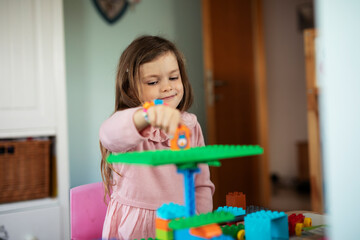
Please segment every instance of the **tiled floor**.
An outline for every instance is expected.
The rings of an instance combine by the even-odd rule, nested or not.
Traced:
[[[276,187],[278,188],[273,188],[273,193],[271,199],[270,205],[270,209],[280,211],[302,210],[311,210],[311,206],[310,195],[309,193],[299,193],[295,188],[285,187]]]

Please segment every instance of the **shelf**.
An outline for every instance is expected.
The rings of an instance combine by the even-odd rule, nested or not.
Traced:
[[[26,210],[31,210],[35,209],[52,207],[60,205],[59,204],[59,202],[57,198],[43,198],[45,199],[40,199],[25,201],[10,203],[6,203],[0,204],[0,214],[18,212]]]
[[[32,129],[0,129],[0,138],[4,139],[5,138],[25,138],[30,136],[33,137],[51,136],[55,136],[56,134],[55,128],[36,128]]]

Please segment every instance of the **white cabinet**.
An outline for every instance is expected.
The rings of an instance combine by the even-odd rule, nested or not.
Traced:
[[[53,39],[55,29],[53,26],[52,13],[53,1],[11,1],[7,0],[0,2],[0,30],[1,28],[0,49],[1,54],[0,61],[1,70],[0,87],[0,125],[1,135],[8,135],[9,131],[14,135],[14,131],[18,132],[31,129],[54,134],[56,125],[54,104],[55,105],[54,73],[56,61],[54,58],[55,43]]]
[[[33,207],[33,208],[13,213],[4,213],[0,215],[0,222],[4,227],[10,240],[13,239],[24,240],[31,239],[44,240],[48,239],[55,240],[61,240],[60,217],[60,208],[55,204],[49,204],[48,206],[37,209]]]
[[[62,0],[0,0],[0,139],[46,136],[54,137],[55,142],[57,188],[57,196],[53,199],[44,199],[6,204],[0,204],[0,226],[4,226],[10,235],[10,239],[24,239],[25,234],[41,239],[69,239],[69,182],[66,104],[63,12]],[[49,231],[54,233],[48,235]]]

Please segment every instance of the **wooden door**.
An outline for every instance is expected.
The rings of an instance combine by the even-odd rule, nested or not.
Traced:
[[[211,169],[212,179],[217,187],[214,197],[214,207],[225,205],[225,198],[227,193],[235,191],[245,192],[247,199],[247,205],[254,204],[268,206],[270,196],[267,151],[267,127],[265,65],[265,60],[263,44],[262,21],[262,8],[260,0],[243,0],[239,1],[227,0],[220,1],[214,0],[202,0],[203,12],[203,30],[206,94],[207,98],[208,144],[222,144],[259,145],[263,147],[266,152],[261,156],[257,156],[223,160],[221,167]]]
[[[305,55],[306,77],[307,99],[307,110],[308,128],[309,150],[309,163],[310,175],[311,197],[312,210],[316,212],[322,213],[324,212],[323,199],[323,181],[321,157],[321,148],[319,128],[319,119],[318,96],[319,92],[316,80],[316,54],[315,47],[316,31],[313,29],[304,30]]]

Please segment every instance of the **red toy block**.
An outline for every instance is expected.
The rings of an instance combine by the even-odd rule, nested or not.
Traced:
[[[226,195],[226,206],[239,207],[240,207],[245,210],[246,208],[246,199],[245,194],[244,194],[241,192],[231,192]]]
[[[288,216],[289,230],[289,234],[290,236],[295,235],[295,228],[297,223],[303,223],[305,218],[306,217],[302,214],[295,214],[295,213]]]

